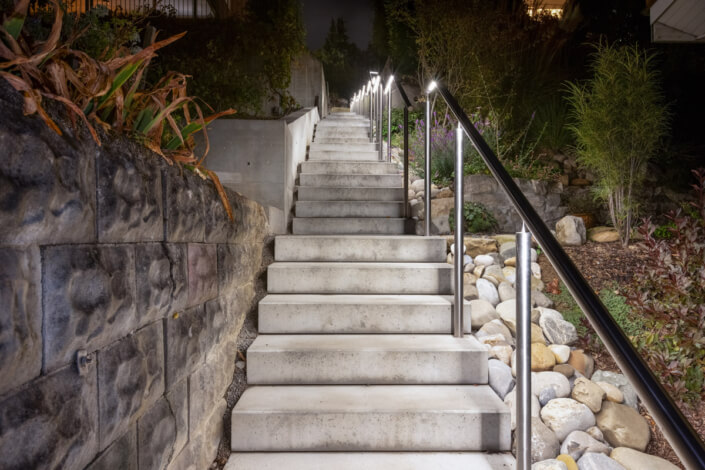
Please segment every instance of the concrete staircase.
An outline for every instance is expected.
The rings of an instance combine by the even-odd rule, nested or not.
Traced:
[[[487,353],[473,337],[454,338],[451,334],[452,290],[451,266],[445,262],[445,239],[403,236],[401,177],[394,165],[377,162],[377,154],[367,138],[367,122],[349,113],[336,113],[320,123],[307,162],[303,163],[292,235],[275,238],[275,261],[268,269],[268,294],[259,304],[259,335],[247,352],[247,377],[249,386],[232,411],[232,452],[226,470],[381,469],[512,469],[510,412],[488,385]]]

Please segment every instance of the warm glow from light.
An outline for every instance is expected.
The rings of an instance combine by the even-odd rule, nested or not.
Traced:
[[[434,81],[432,81],[429,85],[427,89],[427,93],[431,93],[432,92],[436,89],[437,85],[438,84]]]
[[[561,17],[563,12],[563,8],[538,8],[534,10],[533,8],[528,8],[528,16],[533,16],[534,13],[539,14],[543,14],[547,13],[551,16],[557,17]]]

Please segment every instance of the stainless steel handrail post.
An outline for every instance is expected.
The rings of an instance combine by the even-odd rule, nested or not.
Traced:
[[[404,218],[410,218],[409,199],[409,128],[408,130],[409,122],[409,111],[407,105],[404,108],[404,126],[403,130],[404,152],[404,166],[403,170],[404,176],[404,180],[403,184],[404,190]]]
[[[382,129],[383,125],[384,105],[383,86],[380,79],[378,82],[378,98],[379,102],[378,125],[378,137],[377,135],[379,145],[378,156],[379,161],[383,161],[383,140]]]
[[[425,116],[426,120],[425,125],[425,160],[424,164],[425,170],[425,176],[424,187],[425,191],[424,198],[424,232],[427,237],[431,235],[431,181],[431,128],[430,124],[431,118],[431,113],[430,92],[426,96],[426,109]]]
[[[456,133],[455,187],[455,196],[454,200],[455,208],[455,220],[454,241],[455,245],[454,266],[455,289],[454,296],[453,321],[453,335],[458,338],[463,337],[463,315],[464,287],[463,283],[464,269],[464,242],[463,238],[464,232],[463,207],[463,131],[462,127],[459,124]],[[430,198],[430,193],[426,197]]]
[[[517,347],[516,353],[517,367],[516,379],[517,383],[517,393],[515,398],[517,427],[516,428],[517,456],[517,470],[531,470],[531,464],[531,309],[531,235],[522,223],[522,231],[516,234],[516,257],[517,261],[516,280],[517,293],[516,302]]]
[[[387,120],[388,118],[387,129],[388,133],[387,140],[387,161],[391,163],[392,151],[391,141],[392,129],[392,125],[391,121],[392,115],[392,90],[390,85],[387,92],[388,93],[387,108]]]

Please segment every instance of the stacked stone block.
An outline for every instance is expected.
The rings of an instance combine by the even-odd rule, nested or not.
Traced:
[[[235,361],[235,343],[246,312],[252,307],[255,277],[259,274],[266,219],[260,205],[228,191],[235,221],[230,223],[212,182],[169,165],[158,156],[125,139],[103,137],[103,146],[97,146],[88,137],[75,138],[72,126],[64,124],[65,134],[60,137],[35,118],[23,116],[21,97],[0,86],[0,252],[0,468],[7,469],[203,469],[214,459],[221,436],[226,390],[232,379]],[[80,349],[88,353],[87,365],[79,370],[75,360]]]

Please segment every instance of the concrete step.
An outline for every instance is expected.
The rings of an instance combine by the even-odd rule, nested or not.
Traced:
[[[403,210],[403,202],[384,201],[304,201],[299,200],[295,206],[295,213],[297,217],[332,217],[336,218],[355,217],[401,217],[404,215]]]
[[[309,160],[339,160],[362,161],[379,161],[379,153],[376,151],[347,151],[342,145],[340,150],[323,151],[313,150],[309,150]]]
[[[331,137],[335,136],[344,137],[354,137],[365,136],[369,138],[369,127],[363,126],[347,126],[344,122],[336,126],[317,126],[314,132],[316,136],[326,136]]]
[[[345,262],[349,261],[360,262],[420,262],[443,263],[446,258],[446,240],[441,237],[400,236],[299,236],[284,235],[275,237],[275,261],[332,261]]]
[[[274,262],[267,269],[267,284],[269,293],[353,294],[452,294],[452,266],[446,263],[371,263],[339,262]]]
[[[311,174],[301,173],[299,176],[299,184],[302,186],[335,187],[343,187],[348,188],[352,187],[365,188],[371,187],[382,188],[399,188],[403,187],[403,176],[396,174]]]
[[[248,388],[233,409],[231,447],[233,451],[329,451],[485,451],[490,452],[509,451],[511,443],[511,427],[509,410],[489,386],[465,385],[351,386],[257,386]]]
[[[354,144],[361,144],[370,143],[370,138],[366,135],[361,137],[341,137],[335,136],[331,137],[323,136],[315,136],[314,143],[327,144],[343,145]]]
[[[345,452],[325,453],[321,452],[311,453],[302,452],[294,453],[232,453],[224,470],[313,470],[474,470],[513,470],[515,466],[515,458],[510,453],[497,453],[493,454],[466,452],[441,453],[437,452],[375,452],[363,453]]]
[[[330,187],[317,187],[297,186],[298,197],[298,201],[403,201],[404,193],[403,188],[366,188],[354,187],[350,188]]]
[[[449,335],[383,335],[259,335],[247,350],[247,384],[252,385],[387,384],[391,385],[410,384],[488,384],[488,353],[473,336],[458,338]]]
[[[320,161],[306,161],[301,164],[301,173],[308,174],[396,174],[400,176],[401,172],[396,164],[384,162],[365,162],[343,161]]]
[[[332,119],[323,119],[316,125],[316,129],[333,128],[335,129],[340,128],[369,128],[369,121],[360,120],[356,119],[347,119],[343,122],[340,122],[340,120]]]
[[[258,303],[258,329],[261,334],[378,334],[386,333],[427,334],[452,334],[453,301],[451,296],[425,295],[326,295],[304,294],[269,294]],[[464,308],[464,329],[467,334],[471,332],[471,314],[470,303],[466,300]]]
[[[296,235],[351,234],[349,235],[362,234],[375,234],[402,235],[406,233],[406,219],[400,218],[306,218],[294,217],[292,225],[292,233]]]
[[[349,151],[376,151],[376,144],[372,143],[361,143],[355,144],[351,143],[344,146],[344,150]],[[313,142],[310,146],[310,151],[337,151],[342,150],[343,146],[336,144],[325,144],[317,142]]]

